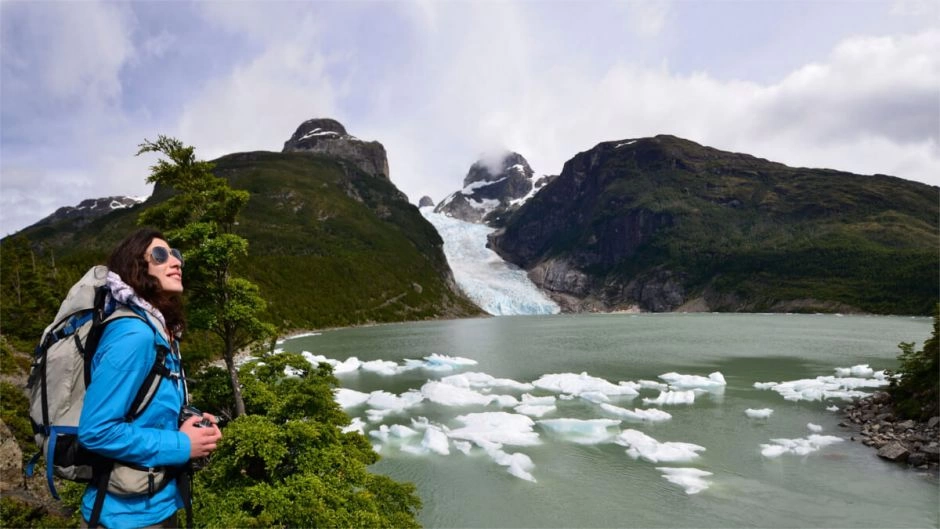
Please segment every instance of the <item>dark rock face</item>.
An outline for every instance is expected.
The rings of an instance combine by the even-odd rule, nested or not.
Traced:
[[[368,174],[390,180],[390,174],[386,151],[383,145],[376,141],[366,142],[348,134],[342,124],[335,120],[327,118],[319,118],[307,120],[299,126],[290,139],[285,142],[282,152],[303,152],[320,153],[336,157],[350,162],[355,166]]]
[[[84,200],[75,207],[68,206],[60,208],[51,215],[39,221],[35,225],[53,224],[65,220],[70,220],[77,226],[82,226],[117,209],[131,208],[142,202],[140,199],[123,196],[112,196],[100,198]]]
[[[936,472],[940,469],[940,428],[940,417],[933,417],[925,422],[910,420],[901,420],[896,417],[892,398],[887,392],[879,391],[872,395],[858,400],[843,410],[848,422],[839,423],[842,427],[858,429],[858,438],[852,435],[852,440],[858,440],[867,446],[877,449],[877,456],[890,461],[907,464],[911,468]]]
[[[423,196],[419,201],[419,205],[418,203],[419,208],[430,207],[434,206],[434,201],[428,196]]]
[[[546,179],[535,179],[533,171],[524,157],[518,153],[510,152],[505,155],[498,164],[498,168],[489,166],[482,160],[476,162],[472,165],[463,181],[463,189],[447,197],[435,208],[435,212],[440,213],[469,222],[479,223],[483,222],[492,226],[498,226],[511,211],[517,208],[519,203],[533,191],[545,183]]]

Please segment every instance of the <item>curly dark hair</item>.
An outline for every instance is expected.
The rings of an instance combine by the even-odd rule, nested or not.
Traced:
[[[148,273],[148,262],[145,255],[148,247],[154,239],[168,240],[161,232],[152,228],[141,228],[132,233],[116,246],[108,259],[107,264],[109,270],[119,275],[124,282],[134,289],[138,296],[146,300],[163,314],[168,328],[173,334],[181,334],[185,327],[181,295],[162,291],[159,281]]]

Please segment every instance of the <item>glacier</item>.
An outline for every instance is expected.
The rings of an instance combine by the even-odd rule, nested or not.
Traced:
[[[560,312],[560,307],[535,286],[528,277],[525,271],[505,261],[497,254],[486,247],[487,237],[494,229],[482,224],[471,223],[433,212],[432,206],[420,209],[422,214],[437,230],[444,242],[444,252],[458,287],[475,303],[490,315],[525,315],[556,314]]]

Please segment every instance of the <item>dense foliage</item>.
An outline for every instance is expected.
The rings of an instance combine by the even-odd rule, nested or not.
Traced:
[[[889,390],[894,399],[896,408],[900,416],[925,421],[940,414],[940,303],[935,308],[932,335],[924,343],[922,349],[916,351],[914,342],[902,342],[899,346],[901,352],[898,357],[899,362],[898,377],[893,379]]]
[[[182,246],[189,264],[186,268],[186,287],[191,327],[206,330],[218,339],[220,353],[227,366],[233,392],[233,411],[235,416],[244,415],[245,409],[233,355],[257,341],[276,335],[274,326],[260,319],[266,305],[258,287],[250,281],[232,274],[234,265],[248,254],[248,240],[232,232],[241,211],[249,199],[249,193],[231,188],[225,180],[212,174],[213,164],[195,159],[194,147],[184,145],[177,139],[160,136],[156,142],[145,141],[140,147],[138,154],[155,152],[167,157],[153,166],[147,182],[168,187],[175,192],[171,197],[141,214],[139,223],[153,225],[165,230],[170,242]]]
[[[266,355],[262,360],[247,363],[240,368],[247,414],[231,422],[223,430],[223,439],[207,467],[196,474],[195,511],[199,527],[417,527],[415,515],[421,504],[413,485],[397,483],[387,477],[370,473],[366,467],[379,459],[366,438],[357,432],[344,433],[340,430],[350,421],[334,401],[332,392],[337,383],[328,364],[313,368],[301,355],[286,354]],[[194,400],[203,409],[212,410],[231,398],[230,388],[220,381],[224,375],[221,369],[211,369],[202,375],[202,382],[194,386]]]

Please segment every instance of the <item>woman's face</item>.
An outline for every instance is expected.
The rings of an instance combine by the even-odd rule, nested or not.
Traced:
[[[183,292],[182,275],[182,261],[174,255],[167,242],[161,239],[155,238],[148,247],[145,256],[148,263],[148,274],[157,279],[162,291],[166,292],[179,293]],[[157,250],[157,258],[153,254],[154,248],[161,247],[163,251]],[[159,261],[162,256],[166,256],[165,260],[161,263]]]

